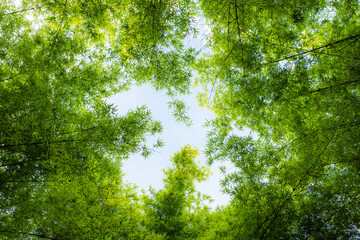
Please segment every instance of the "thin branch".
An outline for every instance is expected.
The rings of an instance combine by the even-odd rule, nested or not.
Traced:
[[[228,37],[227,35],[228,41],[228,50],[230,46],[229,47],[230,41],[230,23],[231,9],[231,2],[229,2],[228,17]]]
[[[235,18],[237,25],[238,35],[241,49],[242,53],[242,60],[244,66],[244,62],[242,42],[240,33],[241,33],[238,20],[237,8],[237,4],[236,0],[234,0],[234,4],[235,14],[236,15]],[[212,88],[209,95],[208,101],[208,105],[209,105],[212,94],[216,84],[217,84],[218,80],[218,77],[220,73],[219,73],[215,76],[215,80],[212,86]],[[235,44],[224,59],[223,63],[224,65],[227,61],[229,57],[235,48]],[[230,10],[231,4],[229,4],[229,13],[230,15]],[[223,64],[222,66],[224,66]]]
[[[349,37],[324,45],[318,47],[305,51],[280,59],[273,61],[265,63],[266,64],[271,64],[276,63],[293,58],[306,54],[312,52],[314,52],[321,49],[329,47],[332,47],[338,44],[349,40],[356,39],[360,37],[360,34],[359,34]]]
[[[219,73],[215,76],[215,80],[213,86],[212,84],[212,88],[211,91],[209,95],[208,104],[209,104],[211,97],[213,91],[216,84],[217,84],[218,78],[218,77],[220,73]],[[227,62],[228,58],[231,54],[235,47],[235,45],[230,51],[226,57],[225,58],[223,64],[224,64]],[[225,65],[221,65],[223,66]]]
[[[23,12],[34,10],[36,10],[36,9],[41,7],[41,5],[38,5],[32,8],[24,9],[8,13],[4,14],[7,15],[11,15]]]
[[[308,172],[307,170],[305,174],[300,181],[298,183],[293,189],[289,195],[285,200],[279,207],[278,209],[275,209],[276,211],[275,215],[269,224],[265,229],[260,238],[260,240],[264,238],[268,230],[272,224],[278,217],[281,211],[285,205],[292,196],[297,189],[308,174]],[[271,213],[267,219],[272,215]],[[267,220],[263,222],[266,223]],[[256,232],[252,233],[255,234]],[[250,240],[252,237],[251,235],[251,237]]]
[[[49,54],[47,60],[46,59],[45,63],[48,64],[50,60],[50,58],[54,49],[57,44],[57,40],[60,34],[61,29],[62,30],[64,19],[64,15],[60,21],[60,24],[59,28],[58,28],[54,38],[54,42],[53,42],[49,51]],[[64,10],[62,11],[67,12],[66,9],[68,0],[66,0],[64,4]]]
[[[40,237],[38,238],[47,239],[58,240],[59,238],[50,237],[45,235],[46,234],[39,234],[29,233],[25,233],[26,235]],[[24,234],[23,232],[22,234]]]
[[[42,159],[39,158],[35,159],[24,161],[17,162],[8,164],[4,164],[0,165],[0,167],[5,167],[9,168],[7,167],[17,166],[21,166],[27,163],[38,162],[47,161],[47,159]],[[5,181],[8,182],[10,181]]]
[[[2,80],[4,82],[8,80],[12,79],[20,75],[20,74],[20,73],[13,76],[8,77]]]
[[[326,91],[331,89],[343,86],[350,85],[353,83],[360,82],[360,79],[358,79],[354,80],[345,82],[342,82],[336,85],[332,85],[327,87],[320,88],[307,92],[303,94],[298,95],[290,98],[283,98],[284,101],[287,101],[299,98],[300,97],[312,94],[318,92]]]
[[[293,189],[289,195],[285,200],[280,206],[276,212],[275,215],[271,221],[265,229],[262,234],[260,238],[260,240],[264,238],[268,230],[275,220],[276,219],[278,218],[280,212],[285,205],[286,202],[291,198],[293,194],[297,189],[300,185],[310,173],[311,170],[315,168],[318,164],[318,162],[317,162],[314,164],[308,169],[298,183]],[[332,141],[337,133],[337,130],[330,138],[329,140],[324,147],[324,148],[317,157],[318,158],[320,158],[329,146]],[[256,230],[251,236],[249,239],[250,240],[254,235],[262,226],[262,225],[266,223],[269,218],[271,217],[274,212],[274,210],[267,218]]]
[[[236,22],[237,26],[238,38],[240,45],[240,46],[242,53],[242,60],[244,66],[244,56],[242,43],[241,34],[239,23],[239,20],[237,10],[237,2],[238,1],[234,0],[234,4],[235,14]]]
[[[43,141],[38,141],[36,142],[24,143],[16,144],[12,144],[4,145],[0,146],[0,149],[4,149],[13,147],[26,146],[34,146],[39,145],[47,143]],[[81,140],[69,139],[63,139],[65,140],[60,140],[52,142],[53,143],[57,143],[72,142],[79,141]]]
[[[22,234],[30,236],[34,236],[39,238],[46,239],[58,240],[60,238],[49,237],[44,234],[27,233],[23,232],[9,231],[5,231],[1,230],[0,232],[14,234],[20,234],[20,235]]]
[[[321,88],[308,92],[308,94],[311,94],[317,92],[328,90],[332,88],[334,88],[345,85],[349,85],[356,82],[360,82],[360,79],[356,79],[358,80],[349,81],[340,83],[341,84],[329,86],[327,87]]]

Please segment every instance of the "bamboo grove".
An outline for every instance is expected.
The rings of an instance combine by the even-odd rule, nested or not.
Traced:
[[[0,239],[284,239],[358,239],[360,235],[360,51],[360,4],[354,0],[129,0],[2,0],[0,6]],[[149,84],[158,91],[166,91],[175,121],[192,124],[181,96],[190,93],[194,84],[203,88],[198,97],[200,105],[213,111],[217,117],[206,124],[209,129],[205,152],[209,165],[215,162],[225,162],[234,166],[228,170],[223,168],[222,190],[232,198],[227,205],[212,209],[206,204],[209,198],[195,190],[195,182],[207,180],[210,166],[202,166],[195,160],[199,150],[191,146],[185,146],[171,157],[172,166],[164,171],[164,188],[160,190],[151,189],[141,194],[123,180],[122,162],[138,152],[145,157],[164,145],[163,141],[152,142],[147,139],[162,132],[161,122],[154,120],[146,107],[140,107],[118,116],[115,106],[106,103],[108,97],[129,90],[131,86]],[[190,36],[204,41],[205,53],[186,44]],[[198,34],[199,20],[207,24],[206,35]],[[243,137],[236,133],[249,128],[255,137]]]

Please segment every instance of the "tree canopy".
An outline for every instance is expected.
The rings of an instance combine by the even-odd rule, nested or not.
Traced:
[[[360,142],[360,17],[360,2],[353,0],[303,0],[293,1],[265,0],[99,0],[86,1],[59,0],[3,1],[0,6],[0,238],[5,239],[337,239],[358,239],[360,235]],[[132,85],[150,84],[156,91],[166,91],[175,120],[190,125],[192,119],[181,96],[190,93],[194,84],[203,88],[198,97],[200,105],[213,111],[216,117],[205,124],[209,129],[205,152],[209,165],[215,162],[226,162],[232,165],[231,169],[222,168],[224,178],[221,183],[223,191],[231,197],[229,204],[212,209],[207,204],[210,199],[196,190],[195,182],[206,181],[210,168],[195,161],[199,150],[187,145],[171,158],[172,166],[164,171],[164,187],[139,194],[133,186],[123,180],[122,162],[138,152],[145,157],[165,145],[161,139],[151,143],[148,136],[156,136],[163,131],[161,122],[154,120],[146,106],[140,106],[120,116],[106,98],[129,90]],[[190,35],[205,41],[206,54],[187,45]],[[208,26],[204,35],[197,34],[202,21]],[[251,130],[251,136],[242,136],[238,132],[245,129]]]

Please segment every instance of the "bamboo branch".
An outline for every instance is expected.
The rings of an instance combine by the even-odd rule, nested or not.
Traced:
[[[360,82],[360,79],[356,79],[356,80],[349,81],[340,83],[341,84],[336,85],[332,85],[327,87],[321,88],[308,92],[310,94],[317,92],[328,90],[332,88],[333,88],[345,85],[349,85],[356,82]]]
[[[321,49],[325,48],[332,47],[338,44],[349,40],[356,39],[360,37],[360,34],[358,34],[356,35],[342,39],[337,41],[320,46],[306,51],[300,52],[300,53],[285,57],[285,58],[280,59],[273,61],[272,61],[265,63],[265,65],[270,64],[276,63],[293,58],[306,54],[312,52],[314,52]]]
[[[33,146],[40,145],[45,143],[47,143],[43,141],[39,141],[37,142],[24,143],[16,144],[12,144],[4,145],[0,146],[0,149],[4,149],[13,147],[26,146]],[[57,143],[72,142],[79,141],[81,140],[69,139],[63,139],[65,140],[61,140],[52,142],[53,143]]]
[[[278,217],[280,212],[285,205],[285,204],[292,196],[294,192],[298,189],[300,185],[310,173],[310,171],[314,169],[318,165],[317,161],[313,166],[308,169],[298,183],[293,189],[289,195],[285,200],[280,206],[276,212],[275,215],[269,224],[267,225],[260,238],[260,240],[264,238],[266,234],[270,227],[273,223]],[[317,157],[318,158],[320,158],[329,146],[332,141],[333,141],[335,136],[336,136],[337,132],[334,132],[334,133],[324,147],[324,148]],[[275,212],[273,211],[267,218],[256,230],[250,237],[249,240],[252,239],[255,234],[267,221],[272,215]]]
[[[32,8],[24,9],[8,13],[4,14],[7,15],[11,15],[19,13],[28,11],[35,10],[40,7],[42,6],[40,5],[38,5]]]
[[[242,53],[242,60],[244,66],[244,56],[242,42],[241,33],[239,24],[239,20],[237,10],[237,2],[238,1],[234,0],[234,4],[235,14],[236,22],[237,26],[238,38],[240,45]]]
[[[227,35],[228,39],[228,49],[230,46],[229,47],[230,41],[230,23],[231,9],[231,2],[229,3],[228,18],[228,37]]]

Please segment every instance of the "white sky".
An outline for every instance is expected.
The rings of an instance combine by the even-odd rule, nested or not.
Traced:
[[[108,99],[109,102],[115,104],[119,114],[124,114],[130,109],[134,109],[138,106],[147,105],[151,111],[154,120],[160,120],[164,128],[163,132],[160,136],[165,142],[165,146],[152,154],[149,158],[145,159],[139,155],[132,156],[129,160],[125,161],[123,167],[126,181],[136,184],[139,188],[139,193],[141,189],[147,190],[150,185],[156,189],[160,189],[164,186],[162,180],[164,176],[162,170],[170,166],[170,159],[173,154],[178,151],[187,144],[198,148],[200,153],[196,160],[201,162],[202,164],[206,164],[206,160],[203,152],[205,149],[207,128],[202,127],[206,119],[210,119],[214,116],[209,110],[199,107],[195,95],[195,93],[189,96],[183,98],[190,108],[189,112],[193,123],[192,126],[188,127],[181,123],[177,123],[173,117],[168,107],[167,103],[170,99],[162,92],[157,92],[149,86],[134,87],[129,91],[118,94]],[[218,169],[218,165],[215,164],[210,168],[213,173],[207,181],[197,184],[197,190],[210,196],[215,200],[210,206],[222,205],[227,204],[229,197],[221,193],[220,184],[221,175]]]

